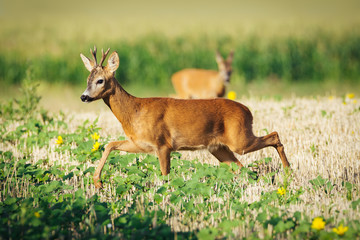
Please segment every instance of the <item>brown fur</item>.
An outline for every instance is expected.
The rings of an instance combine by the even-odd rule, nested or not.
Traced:
[[[232,72],[232,67],[231,67],[233,56],[233,52],[231,52],[226,60],[223,59],[221,55],[217,51],[216,56],[216,60],[218,65],[219,71],[208,70],[200,69],[185,69],[180,71],[173,74],[171,79],[178,98],[191,99],[199,99],[210,98],[223,97],[225,94],[225,85],[230,81],[230,77]]]
[[[247,107],[237,102],[225,99],[211,99],[187,100],[167,98],[137,98],[127,93],[114,77],[114,73],[119,63],[118,55],[115,51],[109,58],[107,67],[94,65],[89,76],[87,89],[81,97],[83,101],[101,99],[106,103],[122,125],[128,140],[111,142],[106,146],[99,165],[94,174],[94,182],[96,187],[101,187],[100,178],[101,172],[109,153],[113,150],[119,150],[136,153],[155,153],[159,158],[162,175],[167,175],[170,171],[170,152],[178,150],[188,150],[207,149],[221,162],[229,164],[233,162],[242,167],[241,163],[237,160],[233,153],[244,154],[266,147],[271,146],[276,147],[285,168],[289,166],[284,150],[276,131],[264,137],[255,137],[252,131],[253,116]],[[83,62],[87,66],[89,59],[84,59],[82,54]],[[98,83],[99,79],[105,80],[103,84]]]

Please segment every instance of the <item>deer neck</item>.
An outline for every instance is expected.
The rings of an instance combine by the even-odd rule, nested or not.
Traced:
[[[131,120],[133,116],[133,114],[137,112],[137,110],[139,107],[136,100],[137,98],[131,95],[125,91],[117,81],[118,80],[114,79],[114,84],[112,93],[108,96],[104,98],[103,99],[105,103],[111,110],[116,117],[122,125],[123,128],[126,134],[131,133]]]
[[[219,70],[218,73],[217,77],[219,82],[223,83],[225,81],[226,77],[226,72],[225,72],[221,70]]]
[[[224,74],[220,71],[219,71],[216,77],[216,81],[212,81],[214,91],[215,90],[218,97],[220,97],[224,96],[225,92],[225,86],[226,84]]]
[[[223,73],[219,71],[216,77],[216,81],[212,81],[214,82],[215,85],[216,83],[216,88],[219,88],[223,86],[225,82],[225,77],[224,73]]]

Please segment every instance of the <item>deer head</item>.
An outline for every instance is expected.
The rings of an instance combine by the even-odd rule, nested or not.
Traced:
[[[94,50],[89,49],[92,55],[93,59],[91,60],[82,54],[80,56],[86,68],[90,73],[87,79],[87,88],[81,96],[81,100],[84,102],[89,102],[107,97],[112,93],[113,89],[114,80],[116,81],[114,74],[117,69],[119,65],[119,57],[117,52],[113,52],[108,59],[107,65],[103,67],[102,65],[105,59],[109,52],[110,48],[105,52],[102,49],[102,56],[101,60],[99,64],[97,63],[96,54],[97,49],[94,45]]]
[[[226,60],[225,61],[219,52],[218,50],[216,53],[216,61],[218,65],[220,75],[226,84],[227,83],[230,81],[230,77],[232,73],[232,63],[233,59],[234,51],[231,51],[228,56]]]

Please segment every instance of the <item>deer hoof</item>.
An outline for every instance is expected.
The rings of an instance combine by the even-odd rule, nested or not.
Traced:
[[[98,178],[94,178],[93,181],[94,179],[94,184],[97,189],[103,188],[102,187],[102,185],[101,180],[100,182]]]

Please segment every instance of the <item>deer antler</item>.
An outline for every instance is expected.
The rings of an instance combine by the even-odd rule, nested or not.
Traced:
[[[103,63],[110,50],[110,48],[108,48],[106,52],[105,51],[105,55],[103,49],[102,50],[102,56],[101,60],[99,64],[99,66],[102,66]]]
[[[97,51],[96,46],[94,46],[94,50],[93,51],[90,47],[90,53],[91,53],[93,57],[94,67],[98,66],[97,65],[97,61],[96,56]]]

